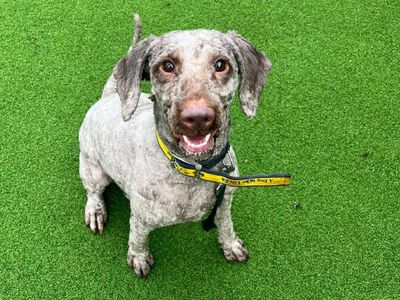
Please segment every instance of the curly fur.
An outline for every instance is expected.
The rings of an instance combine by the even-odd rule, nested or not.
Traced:
[[[148,235],[153,229],[183,222],[200,220],[215,203],[214,184],[181,175],[171,168],[170,163],[156,143],[156,129],[171,151],[185,157],[195,159],[206,159],[220,152],[227,142],[230,128],[230,108],[232,99],[240,77],[239,99],[244,112],[250,117],[254,115],[270,64],[264,55],[235,33],[224,34],[213,30],[172,31],[160,37],[152,36],[139,42],[137,37],[125,57],[117,64],[104,89],[102,98],[90,108],[80,129],[79,135],[80,149],[80,175],[87,194],[87,202],[85,212],[85,223],[95,232],[102,232],[107,219],[107,211],[102,195],[107,185],[113,181],[121,188],[130,202],[131,211],[127,261],[139,276],[147,276],[154,261],[148,246]],[[189,97],[195,103],[194,94],[217,112],[218,117],[215,146],[204,153],[189,153],[180,147],[174,131],[183,130],[179,122],[179,112]],[[240,261],[247,259],[248,253],[242,242],[234,232],[230,211],[234,188],[227,187],[223,203],[218,209],[215,220],[218,231],[220,244],[227,260]],[[214,60],[222,57],[229,65],[229,71],[221,80],[216,77],[213,70]],[[175,74],[163,74],[160,65],[165,58],[173,59],[176,65]],[[152,96],[140,92],[140,80],[150,78],[152,85]],[[230,152],[236,163],[234,152],[231,147]],[[140,31],[136,30],[135,36],[140,36]],[[233,175],[239,175],[237,168]]]

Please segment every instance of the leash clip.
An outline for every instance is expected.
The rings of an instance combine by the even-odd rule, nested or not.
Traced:
[[[228,174],[236,170],[235,169],[235,168],[232,156],[230,151],[227,152],[228,156],[229,162],[223,161],[223,165],[220,167],[220,171]]]
[[[234,171],[235,169],[236,168],[232,165],[223,165],[221,169],[222,172],[230,174],[228,173],[230,173]]]

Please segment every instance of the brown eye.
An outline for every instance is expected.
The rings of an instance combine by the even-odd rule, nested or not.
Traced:
[[[224,60],[220,59],[218,60],[214,63],[214,67],[216,72],[221,72],[225,71],[226,67],[226,64]]]
[[[167,60],[163,62],[162,67],[165,72],[170,73],[174,71],[175,67],[172,61],[171,60]]]

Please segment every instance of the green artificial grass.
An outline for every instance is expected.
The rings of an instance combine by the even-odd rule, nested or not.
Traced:
[[[0,299],[368,299],[398,299],[400,295],[400,140],[399,73],[400,51],[400,4],[396,1],[276,1],[44,1],[1,1],[0,20],[0,96]],[[246,263],[227,264],[218,246],[216,231],[204,232],[198,222],[158,229],[151,234],[150,246],[157,263],[147,280],[137,278],[126,263],[130,205],[116,185],[106,191],[109,209],[109,222],[103,235],[94,235],[84,226],[83,213],[86,198],[78,174],[78,149],[77,133],[86,111],[99,97],[112,68],[128,49],[132,36],[132,11],[140,12],[144,36],[161,34],[176,29],[206,28],[224,31],[234,29],[268,54],[274,65],[256,117],[248,122],[235,102],[233,109],[233,129],[231,141],[235,148],[242,174],[266,172],[292,172],[294,181],[290,187],[238,189],[232,210],[236,231],[245,242],[252,258]]]

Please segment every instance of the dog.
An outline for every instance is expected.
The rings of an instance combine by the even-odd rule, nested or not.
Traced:
[[[139,17],[135,16],[135,32],[133,42],[127,54],[118,62],[106,84],[101,99],[88,110],[79,132],[80,156],[79,172],[87,195],[85,222],[92,231],[102,233],[107,219],[106,205],[102,195],[108,184],[115,182],[130,201],[131,209],[127,261],[139,277],[146,277],[155,262],[147,244],[149,233],[154,229],[188,221],[198,221],[215,205],[216,199],[213,183],[179,174],[160,148],[157,139],[157,133],[170,151],[185,160],[194,161],[210,160],[219,155],[227,145],[231,126],[230,111],[234,94],[237,88],[241,108],[248,118],[255,116],[261,92],[265,84],[271,63],[266,56],[233,30],[226,33],[202,29],[170,32],[158,37],[150,36],[140,41],[141,26]],[[215,215],[219,243],[227,261],[244,261],[248,259],[248,252],[242,241],[234,231],[230,213],[234,187],[228,186]],[[227,148],[228,155],[235,168],[230,175],[239,176],[235,154],[231,146]],[[140,92],[141,80],[151,80],[151,95]],[[217,170],[225,162],[219,161],[212,169]]]

